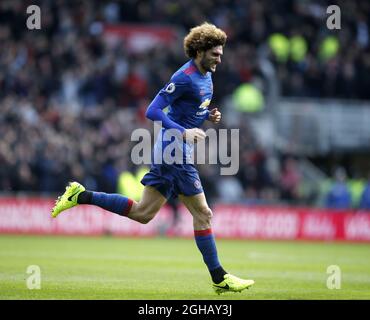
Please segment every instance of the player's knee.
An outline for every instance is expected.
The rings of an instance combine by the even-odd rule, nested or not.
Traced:
[[[210,225],[213,214],[211,209],[209,207],[205,206],[206,207],[201,207],[198,211],[197,218],[198,222],[205,226],[206,226]]]
[[[142,218],[141,216],[138,220],[138,222],[143,223],[141,224],[146,224],[150,222],[153,218],[154,217],[144,216]]]
[[[153,219],[157,212],[158,211],[152,208],[147,208],[149,209],[144,210],[142,215],[139,217],[138,221],[143,224],[147,224],[148,223]]]

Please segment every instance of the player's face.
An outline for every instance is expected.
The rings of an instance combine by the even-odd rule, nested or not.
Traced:
[[[201,65],[204,70],[214,73],[218,64],[221,63],[221,58],[223,54],[223,47],[221,46],[216,46],[204,52],[202,52],[202,56],[200,62]]]

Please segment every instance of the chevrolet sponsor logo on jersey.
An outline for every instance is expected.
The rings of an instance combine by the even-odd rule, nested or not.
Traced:
[[[197,115],[202,115],[206,113],[208,109],[208,107],[210,104],[211,101],[208,97],[206,100],[202,102],[202,103],[199,107],[199,109],[202,109],[195,114]]]

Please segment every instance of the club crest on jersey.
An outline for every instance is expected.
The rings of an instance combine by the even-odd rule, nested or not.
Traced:
[[[165,89],[166,92],[171,94],[172,93],[175,91],[176,87],[174,83],[170,83],[170,85],[169,83]]]

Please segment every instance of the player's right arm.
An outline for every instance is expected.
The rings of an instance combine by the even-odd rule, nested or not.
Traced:
[[[174,101],[182,96],[191,89],[191,81],[189,77],[182,72],[179,72],[172,77],[169,83],[162,89],[160,91],[156,96],[148,107],[146,113],[147,118],[153,121],[162,121],[162,126],[168,129],[176,129],[180,131],[186,140],[195,141],[206,138],[204,131],[198,128],[186,129],[177,123],[171,120],[163,111],[163,109],[172,104]]]

